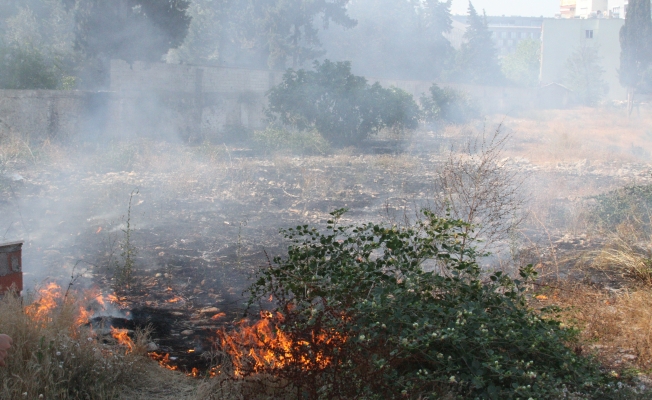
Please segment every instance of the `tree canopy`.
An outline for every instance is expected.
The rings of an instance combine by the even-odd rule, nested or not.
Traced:
[[[486,16],[478,14],[471,2],[469,2],[468,14],[468,27],[464,35],[465,42],[462,45],[457,55],[457,70],[454,75],[459,80],[482,84],[491,84],[500,83],[503,79],[498,60],[497,52],[487,25]]]
[[[170,48],[178,47],[183,41],[187,33],[191,18],[186,14],[190,0],[78,0],[76,4],[76,46],[88,57],[97,57],[122,59],[129,62],[138,61],[160,61]]]
[[[619,76],[621,84],[629,89],[631,95],[635,91],[644,91],[649,90],[650,72],[650,68],[652,65],[652,20],[649,0],[630,0],[625,23],[620,32],[620,38],[621,50]]]
[[[359,0],[351,3],[348,9],[350,15],[358,21],[358,25],[351,29],[335,28],[320,33],[329,59],[352,61],[355,72],[363,75],[401,79],[419,79],[428,80],[437,79],[443,70],[450,68],[454,57],[454,50],[444,35],[451,31],[450,1],[440,2],[439,0],[417,1],[373,0]]]
[[[529,39],[519,42],[514,53],[507,55],[502,61],[502,69],[503,73],[507,79],[519,85],[529,87],[537,86],[539,82],[539,77],[541,53],[541,44],[539,40]]]
[[[283,68],[290,65],[296,68],[324,54],[319,34],[320,29],[327,29],[332,23],[348,28],[355,26],[356,22],[348,16],[346,7],[349,0],[226,0],[221,1],[195,0],[188,11],[193,17],[188,37],[178,52],[171,52],[175,62],[192,60],[230,66],[240,66],[258,68]]]
[[[289,69],[284,76],[283,81],[268,93],[269,105],[268,113],[271,119],[301,130],[315,129],[328,140],[337,145],[348,145],[355,144],[384,128],[413,129],[417,127],[420,111],[411,95],[397,88],[383,88],[377,83],[369,85],[366,79],[352,74],[350,62],[334,62],[326,60],[322,63],[315,61],[313,71]]]

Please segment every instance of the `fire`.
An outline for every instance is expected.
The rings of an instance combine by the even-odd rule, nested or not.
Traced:
[[[135,345],[131,339],[128,335],[128,329],[118,329],[111,326],[111,334],[114,339],[121,345],[126,347],[125,355],[131,353],[134,349]]]
[[[180,302],[184,302],[186,301],[182,298],[178,296],[175,296],[175,297],[166,301],[168,303],[175,303]]]
[[[166,353],[167,354],[163,354],[156,352],[152,352],[150,353],[149,354],[150,358],[158,362],[161,367],[171,370],[175,371],[179,370],[177,366],[170,365],[170,355]]]
[[[90,311],[85,307],[80,305],[79,310],[79,314],[76,320],[76,324],[77,326],[81,326],[87,324],[90,320],[93,314],[94,313]]]
[[[47,320],[51,315],[51,314],[63,300],[62,288],[56,282],[51,282],[44,287],[38,290],[38,300],[27,307],[26,312],[33,320],[40,321]]]
[[[252,325],[245,321],[240,324],[239,329],[234,332],[227,333],[223,331],[219,334],[222,347],[230,356],[235,368],[235,374],[239,376],[252,373],[259,373],[275,369],[282,369],[286,367],[294,366],[308,371],[324,369],[336,362],[330,354],[332,350],[339,348],[346,342],[346,338],[337,332],[328,333],[324,332],[313,334],[310,340],[295,340],[288,334],[277,328],[277,323],[283,321],[283,316],[279,313],[273,315],[268,312],[261,312],[261,319]]]
[[[216,320],[222,318],[226,316],[226,313],[222,312],[216,314],[211,317],[211,320]]]

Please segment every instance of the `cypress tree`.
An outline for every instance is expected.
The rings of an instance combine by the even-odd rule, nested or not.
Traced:
[[[646,76],[652,63],[652,17],[650,4],[650,0],[630,0],[625,23],[620,32],[621,56],[621,60],[619,74],[620,81],[623,86],[628,88],[628,111],[631,115],[634,92],[643,90],[646,85]]]
[[[464,35],[465,42],[462,45],[458,54],[458,71],[462,74],[461,80],[484,84],[491,83],[497,83],[503,80],[503,78],[499,64],[497,55],[497,51],[492,40],[491,33],[488,28],[485,13],[481,16],[478,14],[471,2],[469,2],[468,15],[468,27]]]

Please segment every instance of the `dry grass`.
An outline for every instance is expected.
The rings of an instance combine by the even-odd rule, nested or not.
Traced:
[[[595,354],[605,367],[623,370],[634,368],[649,374],[652,367],[652,293],[649,289],[613,291],[586,285],[561,282],[554,288],[532,300],[536,306],[547,305],[556,305],[563,308],[562,321],[580,328],[583,347],[583,351]]]
[[[610,108],[579,108],[568,110],[533,111],[519,117],[506,117],[503,124],[512,132],[515,139],[507,153],[511,156],[517,155],[526,157],[536,164],[563,162],[570,162],[586,159],[592,161],[606,161],[610,160],[631,161],[647,159],[652,152],[652,133],[649,128],[652,123],[652,114],[645,108],[639,114],[627,119],[626,110]]]
[[[125,349],[109,344],[102,344],[94,333],[80,323],[80,302],[69,296],[59,296],[56,306],[44,297],[36,297],[33,302],[10,294],[0,299],[0,331],[11,336],[13,340],[5,368],[0,368],[0,398],[9,400],[16,399],[78,399],[103,399],[116,398],[123,389],[142,385],[145,368],[150,362],[144,355],[145,336],[140,335],[133,352],[125,355]],[[53,304],[53,308],[45,310],[45,304]]]

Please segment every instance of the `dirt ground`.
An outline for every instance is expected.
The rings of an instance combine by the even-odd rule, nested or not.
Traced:
[[[499,128],[509,139],[504,150],[503,164],[524,177],[523,191],[530,216],[518,241],[523,246],[538,249],[539,262],[552,263],[550,251],[569,243],[572,250],[582,249],[579,237],[586,233],[581,208],[588,197],[627,185],[652,183],[652,116],[646,108],[629,120],[622,109],[578,109],[574,110],[529,112],[515,117],[496,116],[469,126],[454,126],[433,130],[422,129],[401,139],[390,137],[377,138],[358,148],[337,149],[327,155],[300,155],[254,152],[245,144],[212,144],[190,147],[182,144],[134,140],[126,142],[47,144],[32,150],[34,157],[7,164],[0,192],[0,241],[25,240],[23,259],[27,291],[50,279],[81,287],[98,286],[107,292],[113,291],[112,270],[121,260],[126,231],[130,232],[132,245],[137,249],[135,286],[119,308],[106,313],[116,317],[155,323],[154,339],[162,350],[175,354],[183,370],[206,363],[201,355],[210,351],[213,330],[243,315],[245,298],[242,293],[253,272],[274,256],[282,255],[285,244],[278,230],[300,224],[323,224],[334,209],[349,208],[345,222],[399,221],[412,217],[434,197],[434,179],[450,152],[460,151],[466,141]]]

